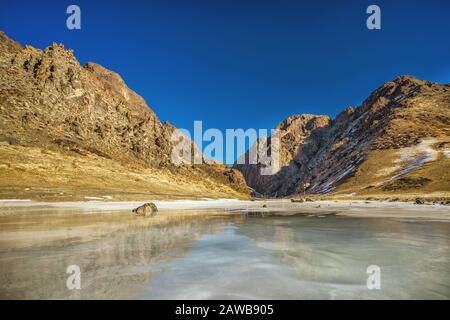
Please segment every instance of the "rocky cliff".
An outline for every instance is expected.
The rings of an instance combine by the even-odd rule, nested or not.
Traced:
[[[277,126],[281,133],[280,154],[281,169],[275,174],[270,176],[260,176],[260,165],[242,164],[233,166],[243,173],[248,184],[258,193],[268,196],[287,196],[306,193],[311,194],[359,194],[405,192],[450,192],[450,161],[449,157],[450,135],[450,86],[419,80],[409,76],[401,76],[377,88],[358,108],[348,107],[333,120],[326,116],[301,115],[288,118]]]
[[[241,173],[220,164],[188,166],[175,166],[171,161],[172,142],[171,135],[176,128],[168,123],[162,123],[140,95],[129,89],[120,75],[92,62],[81,67],[71,50],[65,49],[63,45],[53,44],[43,51],[29,46],[23,47],[0,31],[0,140],[4,163],[0,174],[2,188],[45,187],[59,184],[50,177],[55,173],[45,169],[66,165],[68,161],[75,161],[80,167],[78,180],[89,179],[97,174],[85,166],[85,159],[95,159],[102,170],[118,165],[116,173],[104,171],[99,179],[88,184],[89,188],[105,187],[109,185],[114,188],[128,185],[125,172],[133,173],[146,171],[148,175],[161,177],[158,181],[172,180],[168,185],[182,186],[178,192],[188,193],[198,187],[197,193],[206,196],[245,195],[248,191]],[[143,190],[166,192],[166,188],[148,183],[141,176],[141,183],[133,182],[132,189],[136,191]],[[76,164],[71,173],[68,167],[65,186],[77,186]],[[41,157],[31,156],[40,148]],[[117,184],[111,184],[113,176],[117,176]],[[46,162],[37,167],[32,164],[40,161]]]

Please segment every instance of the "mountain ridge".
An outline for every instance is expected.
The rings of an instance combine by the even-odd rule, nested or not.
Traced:
[[[44,170],[38,175],[44,178],[41,184],[34,167],[29,164],[40,159],[23,159],[26,170],[20,174],[20,167],[17,161],[22,155],[13,156],[12,146],[17,146],[17,152],[24,152],[19,147],[37,147],[70,157],[70,162],[75,157],[95,157],[100,161],[114,161],[124,168],[118,175],[130,174],[134,171],[153,169],[155,175],[161,175],[162,180],[169,176],[175,186],[179,184],[181,189],[178,193],[185,191],[189,185],[197,184],[202,191],[198,195],[222,197],[247,197],[248,189],[241,174],[223,164],[176,165],[172,162],[173,134],[176,128],[168,122],[162,123],[146,103],[144,99],[127,86],[120,75],[95,63],[89,62],[81,66],[71,50],[67,50],[63,45],[55,43],[42,50],[27,46],[22,46],[4,34],[0,32],[0,139],[3,150],[8,152],[8,157],[13,157],[13,163],[4,162],[5,169],[1,171],[3,188],[29,189],[30,186],[39,187],[59,184],[52,181],[51,173]],[[153,189],[174,189],[171,187],[148,187],[143,180],[140,184],[131,183],[134,191]],[[88,184],[86,188],[106,188],[110,180],[105,178],[101,185],[98,181]],[[66,174],[71,177],[69,185],[76,184],[73,175],[68,167]],[[80,169],[84,178],[89,181],[89,173]],[[112,189],[117,189],[121,182],[117,181]],[[194,152],[199,152],[191,142]],[[55,166],[64,165],[58,162]],[[177,177],[184,181],[178,181]]]
[[[393,158],[396,151],[414,147],[425,141],[435,141],[429,143],[437,146],[432,148],[440,157],[440,165],[450,170],[450,164],[446,147],[450,140],[450,86],[417,79],[411,76],[399,76],[375,89],[362,104],[356,108],[348,107],[332,119],[326,116],[312,116],[322,118],[322,125],[314,128],[305,135],[299,133],[306,124],[307,120],[286,125],[292,117],[281,122],[276,128],[281,129],[281,168],[274,176],[260,176],[260,165],[242,164],[235,163],[234,168],[242,172],[248,184],[256,193],[271,197],[286,196],[293,196],[306,193],[311,194],[339,194],[340,188],[349,194],[370,194],[371,192],[386,193],[381,187],[386,183],[392,183],[387,175],[371,178],[362,185],[355,183],[350,187],[352,179],[365,180],[361,176],[370,176],[376,174],[372,172],[360,173],[377,153]],[[440,180],[432,182],[437,186],[432,191],[448,192],[450,188],[450,178],[445,173],[442,177],[436,176],[431,179],[427,177],[417,177],[431,180]],[[397,175],[394,180],[415,173],[410,171]],[[421,190],[413,183],[409,191],[416,192]],[[401,168],[397,168],[391,172],[394,177]],[[418,156],[409,162],[417,161]],[[291,139],[283,139],[288,135]],[[399,167],[409,165],[404,163]]]
[[[202,154],[203,164],[175,166],[172,162],[173,134],[178,129],[168,122],[162,123],[143,98],[127,86],[119,74],[93,62],[81,66],[71,50],[56,42],[43,50],[18,44],[0,30],[0,196],[11,197],[18,195],[41,199],[81,199],[94,193],[108,197],[113,193],[116,200],[152,195],[164,197],[228,197],[247,198],[251,187],[255,194],[271,197],[290,197],[302,194],[337,195],[395,195],[399,193],[448,193],[450,189],[450,86],[417,79],[411,76],[400,76],[377,87],[358,107],[347,107],[333,119],[326,115],[298,114],[281,121],[276,128],[281,132],[280,169],[275,175],[265,176],[260,174],[261,165],[235,164],[232,169],[223,164],[206,162]],[[193,148],[191,157],[200,152],[193,141],[188,139]]]

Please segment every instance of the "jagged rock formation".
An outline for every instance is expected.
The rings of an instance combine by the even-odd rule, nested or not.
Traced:
[[[282,169],[273,176],[260,176],[260,165],[236,164],[234,167],[243,173],[249,186],[259,193],[268,196],[286,196],[305,193],[316,194],[325,194],[342,190],[349,193],[386,192],[386,184],[408,175],[413,175],[426,168],[422,165],[427,164],[427,170],[433,167],[450,171],[450,162],[448,156],[448,147],[450,139],[450,85],[443,85],[420,80],[407,76],[402,76],[384,84],[374,92],[357,108],[348,107],[333,120],[325,116],[302,115],[291,117],[279,124],[277,128],[281,130],[280,156]],[[429,191],[450,191],[450,176],[443,172],[432,177],[421,177],[423,181],[433,180]],[[410,189],[416,192],[420,189],[411,185]],[[423,171],[421,175],[432,174]]]
[[[280,166],[286,168],[285,171],[277,176],[281,185],[287,179],[286,177],[290,175],[290,171],[295,170],[295,167],[289,167],[290,164],[300,152],[300,147],[311,134],[312,130],[328,126],[331,120],[328,116],[319,116],[306,114],[293,116],[288,118],[279,124],[275,129],[279,130],[280,136],[279,162]],[[275,176],[269,175],[261,175],[262,164],[249,165],[236,163],[234,167],[242,172],[246,178],[247,184],[253,188],[257,193],[264,194],[269,194],[273,192],[277,193],[277,190],[270,190]],[[253,147],[254,154],[258,154],[257,148],[258,144],[261,147],[264,143],[268,144],[268,152],[271,152],[271,140],[266,141],[263,137],[257,141]],[[245,163],[248,163],[250,150],[244,155]]]
[[[171,160],[172,146],[171,135],[176,128],[167,122],[163,124],[147,105],[143,98],[127,87],[120,75],[92,62],[81,67],[71,50],[66,50],[63,45],[53,44],[43,51],[29,46],[23,47],[0,31],[0,140],[12,144],[75,153],[82,156],[92,155],[118,162],[131,170],[151,168],[169,172],[173,176],[179,176],[191,181],[191,185],[200,184],[207,180],[204,191],[218,189],[229,189],[238,194],[247,194],[247,187],[241,174],[221,164],[188,166],[175,166]]]

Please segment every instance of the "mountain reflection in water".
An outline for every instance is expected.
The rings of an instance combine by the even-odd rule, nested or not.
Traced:
[[[59,214],[42,212],[0,217],[0,298],[63,299],[117,298],[162,299],[364,299],[450,298],[450,224],[446,222],[365,218],[360,219],[329,216],[325,218],[297,216],[267,216],[225,215],[219,211],[202,213],[180,214],[176,212],[162,214],[154,218],[134,218],[125,213],[105,214],[82,214],[63,211]],[[74,264],[81,267],[81,290],[68,290],[66,268]],[[371,265],[378,265],[381,269],[381,290],[368,290],[366,268]]]

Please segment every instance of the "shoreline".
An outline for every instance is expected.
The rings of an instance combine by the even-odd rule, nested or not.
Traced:
[[[166,215],[172,212],[181,213],[191,213],[195,211],[216,211],[224,214],[253,213],[276,215],[301,215],[322,217],[329,215],[352,217],[376,218],[404,218],[427,219],[450,221],[450,212],[448,205],[436,204],[418,204],[407,202],[372,201],[362,200],[322,200],[303,202],[292,202],[288,199],[271,199],[250,201],[246,200],[230,199],[175,200],[116,201],[100,201],[96,200],[64,202],[40,202],[27,199],[1,199],[0,204],[0,216],[10,216],[18,214],[33,214],[33,212],[45,210],[51,211],[75,211],[81,214],[108,213],[125,213],[147,202],[153,202],[157,207],[160,215]]]

